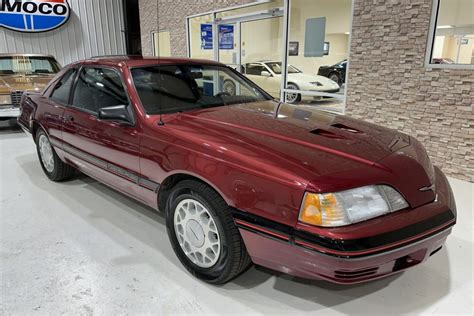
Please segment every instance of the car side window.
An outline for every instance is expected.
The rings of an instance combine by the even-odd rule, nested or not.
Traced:
[[[71,69],[66,72],[66,73],[58,82],[54,88],[50,96],[51,99],[59,103],[64,104],[68,104],[71,88],[72,87],[77,69]]]
[[[97,114],[100,109],[106,107],[120,105],[128,105],[129,103],[122,81],[120,74],[116,71],[108,68],[92,67],[85,67],[80,72],[74,92],[72,106],[79,108],[92,113]]]
[[[246,74],[249,75],[254,75],[261,76],[262,71],[267,71],[267,70],[264,66],[256,64],[248,64],[246,67]]]

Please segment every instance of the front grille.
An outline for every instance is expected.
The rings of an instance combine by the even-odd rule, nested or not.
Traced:
[[[339,270],[335,271],[335,277],[339,278],[340,279],[356,279],[367,276],[372,275],[377,273],[378,267],[372,267],[374,268],[369,268],[360,270],[352,271],[347,271]]]
[[[12,91],[11,93],[11,97],[12,103],[14,107],[19,107],[21,99],[23,92],[24,91]]]

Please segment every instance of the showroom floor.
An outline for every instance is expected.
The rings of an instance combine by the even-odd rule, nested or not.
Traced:
[[[0,164],[1,168],[0,203],[1,216],[0,237],[0,314],[54,315],[59,314],[207,314],[298,314],[320,312],[327,314],[473,314],[473,184],[451,179],[457,201],[459,221],[448,241],[447,246],[428,262],[396,276],[358,286],[337,286],[322,282],[301,280],[260,268],[253,267],[243,275],[227,285],[219,287],[208,285],[191,277],[180,264],[169,245],[163,217],[153,211],[85,176],[63,183],[54,183],[48,180],[40,168],[32,140],[23,132],[2,128],[0,132]]]

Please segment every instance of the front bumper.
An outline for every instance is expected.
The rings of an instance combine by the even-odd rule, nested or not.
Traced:
[[[415,209],[407,210],[407,212],[430,212],[433,216],[419,222],[407,226],[401,229],[362,239],[354,240],[328,239],[324,237],[312,235],[291,228],[286,229],[279,225],[268,225],[268,221],[261,221],[244,214],[234,214],[236,223],[250,255],[254,263],[289,274],[310,279],[322,279],[341,284],[350,284],[363,282],[380,278],[396,273],[423,262],[436,252],[441,249],[456,220],[456,209],[452,192],[445,176],[437,169],[436,185],[438,197],[436,201]]]
[[[17,107],[0,107],[0,117],[13,118],[18,117],[20,114],[20,109]]]

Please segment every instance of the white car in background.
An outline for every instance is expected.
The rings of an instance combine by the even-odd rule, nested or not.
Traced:
[[[275,98],[279,98],[282,78],[281,73],[281,62],[267,61],[263,61],[259,62],[254,62],[245,64],[244,69],[244,74],[251,80],[258,85],[264,90]],[[288,65],[288,81],[287,88],[290,89],[318,92],[333,93],[339,92],[340,88],[338,84],[332,80],[322,76],[306,74],[292,65]],[[321,97],[315,96],[303,96],[300,94],[290,94],[286,93],[286,102],[292,104],[303,100],[308,101],[321,99]]]

